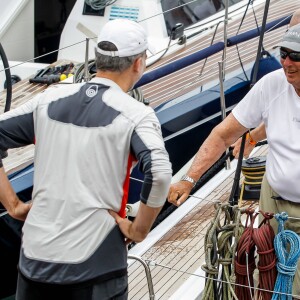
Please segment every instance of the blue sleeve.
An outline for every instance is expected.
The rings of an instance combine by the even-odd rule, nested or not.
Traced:
[[[15,109],[5,113],[0,116],[0,150],[5,151],[11,148],[16,148],[28,145],[34,143],[35,136],[34,133],[34,120],[33,116],[35,107],[37,106],[38,97],[31,100],[26,103]]]

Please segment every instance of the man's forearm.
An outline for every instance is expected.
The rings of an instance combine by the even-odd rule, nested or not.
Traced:
[[[109,213],[115,218],[116,222],[119,226],[121,231],[128,240],[136,242],[140,242],[145,239],[151,228],[154,222],[162,207],[153,208],[148,206],[141,202],[137,215],[133,222],[126,218],[121,217],[115,212],[109,209]]]
[[[162,207],[155,208],[151,207],[148,206],[142,203],[140,203],[140,205],[138,213],[132,224],[131,228],[130,229],[130,238],[135,241],[139,242],[146,238],[146,237],[150,230],[154,222],[162,208]]]
[[[6,209],[8,213],[13,215],[16,207],[17,207],[19,201],[20,201],[17,197],[13,189],[12,188],[10,183],[4,170],[3,166],[1,166],[0,169],[0,201]]]
[[[33,204],[26,204],[19,200],[8,179],[3,167],[1,167],[0,170],[0,201],[6,209],[9,215],[14,218],[22,221],[26,221],[25,220],[30,209],[32,205]]]
[[[204,143],[202,145],[197,153],[191,166],[187,173],[189,175],[188,176],[192,177],[195,181],[198,181],[201,176],[214,164],[226,149],[224,142],[218,138],[217,140],[213,135],[209,137],[208,137]]]
[[[246,131],[246,128],[240,125],[231,113],[225,121],[213,129],[211,133],[202,145],[197,153],[193,162],[190,168],[187,173],[191,177],[196,181],[214,164],[231,144],[241,135]]]

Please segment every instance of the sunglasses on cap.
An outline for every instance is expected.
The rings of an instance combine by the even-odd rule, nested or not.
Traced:
[[[285,58],[289,57],[291,61],[298,62],[300,62],[300,52],[289,52],[284,49],[285,48],[280,48],[280,57],[283,59],[287,59]]]

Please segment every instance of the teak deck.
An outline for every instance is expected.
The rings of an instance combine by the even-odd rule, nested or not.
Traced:
[[[199,204],[158,241],[146,252],[140,257],[145,260],[154,261],[158,264],[163,266],[150,266],[154,288],[155,295],[155,299],[169,299],[180,286],[199,268],[203,265],[205,261],[204,240],[207,228],[214,216],[215,212],[214,204],[218,201],[227,203],[230,194],[234,177],[234,173],[226,179],[212,192],[204,199],[199,199]],[[149,299],[149,295],[145,272],[140,263],[135,261],[129,268],[129,299],[135,300],[142,299]],[[262,146],[255,154],[255,156],[265,155],[267,151],[267,146]],[[242,201],[243,206],[250,205],[253,201]],[[195,293],[201,291],[201,286],[199,286],[199,291],[194,291]],[[255,206],[259,203],[256,200]]]
[[[156,295],[156,299],[170,299],[171,295],[191,276],[187,273],[194,273],[204,262],[204,251],[203,247],[206,228],[214,214],[213,201],[218,200],[223,202],[227,200],[230,192],[233,179],[233,175],[227,179],[205,199],[201,200],[197,206],[143,255],[144,259],[153,260],[166,267],[157,266],[151,267],[151,271]],[[143,93],[153,107],[165,101],[175,98],[198,88],[200,93],[201,86],[218,78],[218,63],[222,58],[222,53],[217,53],[208,59],[201,74],[204,61],[202,61],[147,85],[143,87]],[[144,269],[135,261],[129,268],[129,299],[149,299],[148,291]],[[10,150],[8,157],[4,159],[4,165],[8,174],[12,173],[32,163],[34,154],[34,145],[31,146]],[[150,68],[152,69],[195,52],[210,45],[215,28],[208,28],[208,34],[201,36],[195,41],[178,52],[163,59]],[[26,79],[13,86],[12,108],[17,107],[45,89],[47,85],[37,84],[30,84]],[[286,15],[291,14],[299,7],[299,0],[273,0],[270,6],[268,17],[268,22],[272,21]],[[257,52],[258,38],[240,44],[238,48],[242,60],[245,65],[254,58]],[[278,42],[285,31],[285,26],[265,34],[263,47],[270,52]],[[240,68],[236,47],[227,48],[226,73]],[[241,33],[254,28],[255,24],[253,13],[250,9],[239,32]],[[240,18],[228,20],[228,37],[236,35],[240,24]],[[255,9],[255,14],[258,24],[261,24],[264,9],[263,4]],[[223,41],[223,26],[219,25],[214,42]],[[0,112],[3,112],[6,95],[4,91],[0,96]],[[261,153],[265,152],[267,148],[263,147]]]

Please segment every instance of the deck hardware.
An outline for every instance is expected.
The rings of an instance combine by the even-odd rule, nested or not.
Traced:
[[[149,298],[150,300],[154,300],[155,299],[155,295],[153,285],[151,273],[149,266],[146,261],[141,258],[141,257],[134,255],[128,255],[128,259],[131,259],[139,261],[143,266],[145,270],[146,274],[147,281],[148,285],[149,293]]]
[[[224,72],[223,74],[224,66],[224,62],[222,61],[223,62],[218,62],[219,68],[220,94],[220,101],[221,107],[222,119],[223,121],[226,117],[226,105],[225,101],[224,84]],[[229,157],[226,161],[225,166],[226,170],[228,170],[231,168],[230,163],[230,159]],[[228,154],[229,150],[230,149],[226,149],[226,154]]]
[[[183,35],[184,31],[184,27],[183,23],[177,23],[171,30],[171,31],[170,35],[172,40],[175,40],[181,38],[184,34]]]
[[[86,48],[85,57],[84,74],[84,81],[87,82],[89,81],[89,72],[88,68],[89,60],[88,53],[89,55],[89,40],[91,39],[87,38],[86,39]]]

